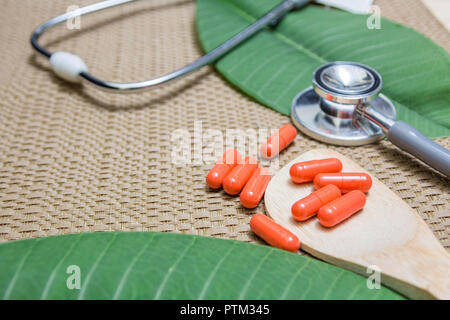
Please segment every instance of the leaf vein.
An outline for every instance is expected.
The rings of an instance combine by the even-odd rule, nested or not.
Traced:
[[[47,296],[55,277],[56,273],[56,272],[60,267],[67,256],[71,253],[73,249],[79,242],[83,235],[84,234],[82,234],[78,236],[76,241],[74,241],[70,247],[66,252],[52,271],[46,283],[46,285],[40,298],[41,300],[46,299]]]
[[[289,282],[287,286],[286,286],[280,299],[285,299],[285,298],[290,291],[290,289],[296,279],[301,272],[310,264],[310,260],[307,260],[307,261],[301,268],[297,269],[297,270],[294,275]]]
[[[204,285],[198,298],[198,300],[199,300],[203,299],[208,289],[218,270],[228,256],[232,251],[235,246],[238,242],[234,242],[233,244],[224,256],[220,259],[218,263],[213,270],[206,281]]]
[[[3,300],[5,300],[9,299],[9,297],[16,283],[18,277],[25,263],[32,251],[32,250],[37,244],[41,239],[42,238],[38,238],[35,243],[31,246],[29,248],[25,255],[23,257],[16,271],[7,288],[4,295]]]
[[[160,298],[164,289],[165,289],[166,285],[176,268],[190,249],[192,248],[196,240],[194,236],[192,243],[191,241],[190,245],[185,248],[182,253],[174,263],[168,270],[156,293],[154,298],[152,299],[156,300]]]
[[[102,259],[115,240],[118,234],[119,233],[114,233],[113,237],[108,244],[100,254],[91,268],[82,287],[78,296],[79,300],[84,298],[84,295],[89,282],[92,276],[99,264]]]
[[[265,256],[261,259],[257,266],[253,271],[253,272],[249,278],[247,280],[244,286],[238,299],[242,299],[245,295],[247,292],[249,288],[251,283],[262,265],[267,259],[267,258],[276,250],[272,249],[271,250],[267,252]]]
[[[152,242],[154,240],[155,234],[154,232],[152,236],[146,243],[142,248],[135,256],[125,271],[113,296],[113,300],[117,300],[119,297],[122,291],[129,274],[134,267],[136,263],[141,256]]]

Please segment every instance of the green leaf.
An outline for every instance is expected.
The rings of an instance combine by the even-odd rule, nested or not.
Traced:
[[[291,101],[299,91],[311,85],[312,73],[320,65],[327,62],[340,60],[354,61],[369,65],[379,71],[383,77],[384,85],[383,93],[395,103],[398,113],[398,118],[408,122],[430,137],[450,136],[450,57],[443,49],[421,34],[385,19],[381,23],[382,29],[369,30],[366,26],[367,16],[353,14],[338,10],[309,6],[301,10],[289,13],[274,30],[266,29],[260,32],[224,57],[216,64],[216,68],[231,82],[242,90],[262,103],[286,115],[290,113]],[[197,28],[200,40],[205,50],[210,51],[246,27],[282,1],[278,0],[197,0]]]
[[[399,295],[385,288],[370,291],[366,286],[366,279],[361,276],[316,260],[270,247],[229,240],[178,234],[143,232],[117,232],[113,233],[94,233],[76,234],[9,242],[0,244],[0,298],[5,299],[241,299],[403,299]],[[67,280],[72,285],[76,271],[67,272],[69,266],[78,266],[80,273],[80,289],[68,289]]]

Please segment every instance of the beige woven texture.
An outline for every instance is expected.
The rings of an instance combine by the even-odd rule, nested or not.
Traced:
[[[238,198],[208,189],[204,180],[211,164],[175,166],[171,162],[172,132],[177,129],[185,129],[194,134],[194,122],[201,121],[203,130],[256,128],[256,123],[265,128],[277,128],[289,122],[289,118],[256,103],[229,84],[212,68],[206,68],[188,77],[146,93],[126,95],[115,95],[66,83],[52,74],[47,59],[34,54],[29,44],[29,36],[34,27],[51,17],[66,11],[72,1],[3,0],[0,20],[0,132],[0,241],[70,233],[114,230],[178,232],[227,238],[262,243],[250,232],[248,223],[253,212],[265,212],[263,203],[253,210],[242,209]],[[63,24],[42,37],[42,42],[53,51],[60,50],[72,52],[83,57],[93,74],[105,79],[120,81],[135,81],[168,72],[199,57],[202,53],[195,31],[195,5],[194,1],[150,0],[112,9],[101,14],[81,18],[81,30],[70,31]],[[450,206],[449,181],[429,169],[386,141],[361,147],[330,147],[353,159],[390,187],[423,217],[443,245],[450,249]],[[418,0],[376,1],[384,16],[416,28],[450,51],[449,35]],[[303,151],[325,145],[299,134],[294,143],[280,157],[281,166]],[[450,149],[450,139],[438,139],[439,143]],[[75,2],[81,6],[93,1]]]

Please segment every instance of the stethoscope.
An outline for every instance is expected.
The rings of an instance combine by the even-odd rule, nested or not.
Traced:
[[[450,178],[450,151],[429,139],[403,121],[395,121],[396,115],[395,107],[389,99],[380,93],[382,86],[382,79],[379,73],[367,66],[352,62],[331,62],[320,67],[313,73],[313,86],[302,91],[293,100],[291,114],[292,121],[302,132],[316,139],[330,144],[356,146],[374,142],[386,136],[390,141]],[[87,83],[103,89],[121,93],[142,91],[178,78],[207,65],[212,63],[267,26],[274,27],[289,12],[307,5],[312,0],[285,0],[257,21],[221,45],[197,60],[175,71],[150,80],[128,83],[120,83],[105,81],[90,74],[86,65],[80,57],[67,52],[58,52],[52,53],[39,45],[38,40],[43,33],[54,26],[73,18],[137,0],[109,0],[90,5],[56,17],[37,27],[32,34],[31,43],[35,50],[49,58],[53,71],[60,77],[68,81]]]
[[[370,67],[358,63],[341,61],[325,64],[316,69],[313,75],[313,86],[305,89],[294,98],[291,109],[291,117],[294,124],[304,133],[320,141],[336,145],[353,146],[362,145],[374,142],[385,137],[398,147],[411,154],[450,178],[450,151],[426,137],[413,127],[402,121],[396,121],[396,110],[394,105],[387,97],[380,93],[382,86],[382,78],[380,74]]]

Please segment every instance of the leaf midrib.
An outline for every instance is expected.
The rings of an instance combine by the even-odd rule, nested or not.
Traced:
[[[325,63],[329,61],[324,59],[313,51],[309,50],[301,44],[296,42],[282,33],[274,29],[270,32],[282,41],[292,46],[300,51],[302,51],[316,60],[321,63]],[[248,13],[238,6],[228,1],[222,1],[225,5],[230,7],[230,9],[234,11],[239,15],[246,19],[249,23],[254,23],[258,18]]]

